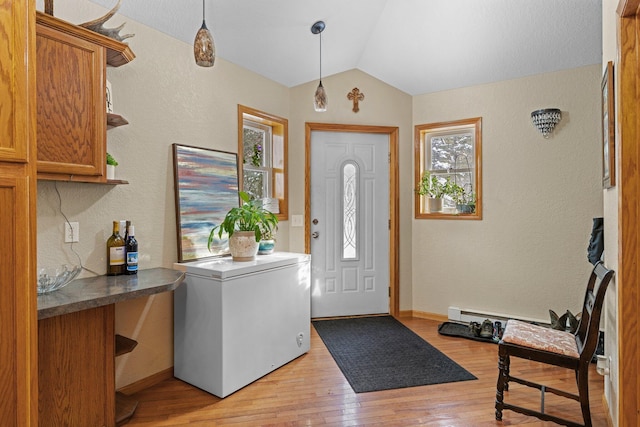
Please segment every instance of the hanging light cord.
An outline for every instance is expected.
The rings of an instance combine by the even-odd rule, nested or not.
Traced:
[[[203,22],[205,22],[205,0],[203,0]]]
[[[322,80],[322,30],[319,34],[320,38],[320,51],[319,68],[320,80],[320,84],[322,83],[321,78]]]

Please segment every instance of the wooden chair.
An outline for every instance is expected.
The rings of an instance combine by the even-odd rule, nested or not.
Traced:
[[[586,290],[580,323],[575,333],[556,330],[511,319],[507,323],[498,349],[499,359],[499,370],[495,406],[495,419],[501,421],[503,409],[510,410],[567,426],[592,427],[589,404],[588,383],[588,369],[597,345],[601,311],[606,290],[614,272],[606,268],[602,262],[598,262],[591,273]],[[575,370],[578,395],[511,376],[509,370],[511,357],[517,357]],[[578,401],[581,407],[584,425],[545,413],[544,406],[545,391],[553,394]],[[504,391],[508,391],[509,382],[514,382],[541,390],[541,407],[539,411],[522,407],[504,402]]]

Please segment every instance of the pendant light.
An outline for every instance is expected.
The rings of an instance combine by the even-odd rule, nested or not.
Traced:
[[[203,0],[203,20],[201,28],[197,32],[194,43],[194,56],[197,65],[203,67],[213,67],[215,60],[215,47],[213,38],[205,23],[205,0]]]
[[[323,112],[327,110],[328,100],[327,95],[325,89],[322,84],[322,41],[322,37],[321,33],[325,30],[325,23],[322,21],[316,21],[312,26],[310,31],[314,34],[320,34],[320,62],[319,60],[320,68],[320,76],[319,85],[315,92],[314,101],[314,107],[315,111],[319,112]]]

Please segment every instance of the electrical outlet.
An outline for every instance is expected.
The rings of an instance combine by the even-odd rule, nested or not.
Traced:
[[[69,223],[65,222],[65,243],[79,242],[79,222],[71,222]]]

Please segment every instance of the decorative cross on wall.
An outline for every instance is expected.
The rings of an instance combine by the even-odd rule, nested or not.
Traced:
[[[347,94],[347,98],[352,101],[353,101],[353,106],[352,111],[356,114],[359,110],[359,101],[365,100],[364,99],[364,94],[360,93],[359,89],[356,87],[351,90],[352,91]]]

